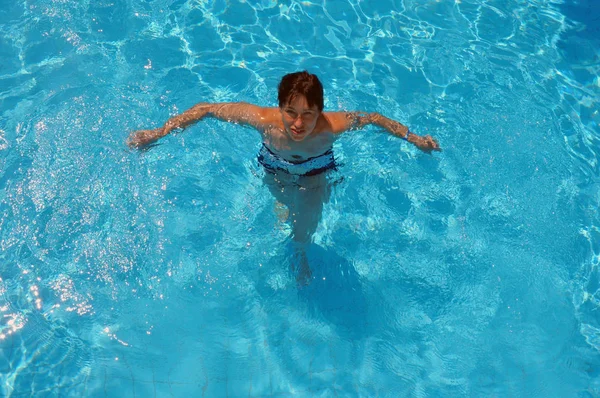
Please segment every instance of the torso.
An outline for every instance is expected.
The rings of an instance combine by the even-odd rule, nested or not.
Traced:
[[[295,163],[299,163],[321,155],[331,149],[335,138],[334,134],[328,130],[326,121],[317,124],[312,133],[302,141],[298,142],[291,139],[285,131],[278,108],[273,108],[274,112],[271,122],[261,131],[263,138],[263,142],[267,148],[285,160]]]

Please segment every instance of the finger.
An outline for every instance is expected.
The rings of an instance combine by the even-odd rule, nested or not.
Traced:
[[[428,145],[428,150],[430,154],[433,151],[441,151],[440,147],[437,141],[434,139],[430,137],[428,138],[430,138],[427,143]]]
[[[132,146],[134,145],[136,140],[135,141],[135,136],[136,135],[132,134],[126,139],[126,144],[131,147]]]
[[[140,145],[139,142],[138,142],[134,140],[129,140],[128,139],[127,144],[130,148],[139,148]]]

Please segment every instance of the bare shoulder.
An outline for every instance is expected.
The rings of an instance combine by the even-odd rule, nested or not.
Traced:
[[[281,114],[279,108],[275,107],[258,107],[260,116],[271,123],[276,121],[281,120]]]
[[[260,107],[256,106],[256,119],[255,126],[263,131],[271,128],[275,126],[279,126],[281,123],[281,116],[279,108],[273,107]]]
[[[263,107],[249,103],[243,102],[238,102],[234,103],[229,103],[215,104],[212,113],[217,118],[226,121],[248,124],[259,129],[265,129],[276,120],[277,108]]]
[[[323,112],[323,115],[325,122],[324,128],[328,130],[334,134],[340,134],[351,129],[361,127],[363,126],[362,118],[365,117],[365,114],[361,112]]]

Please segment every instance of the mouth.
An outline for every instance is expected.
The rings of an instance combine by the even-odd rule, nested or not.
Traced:
[[[301,130],[291,129],[291,131],[293,134],[294,135],[303,135],[305,131],[306,130]]]

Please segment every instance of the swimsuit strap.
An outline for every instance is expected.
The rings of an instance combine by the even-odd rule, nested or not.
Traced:
[[[275,153],[263,143],[262,146],[261,151],[264,149],[270,153],[272,155],[278,158],[283,162],[286,162],[292,165],[297,165],[306,164],[306,163],[322,157],[330,156],[334,155],[332,149],[329,149],[325,152],[319,155],[305,159],[305,160],[297,162],[293,162],[283,158],[277,154]]]

